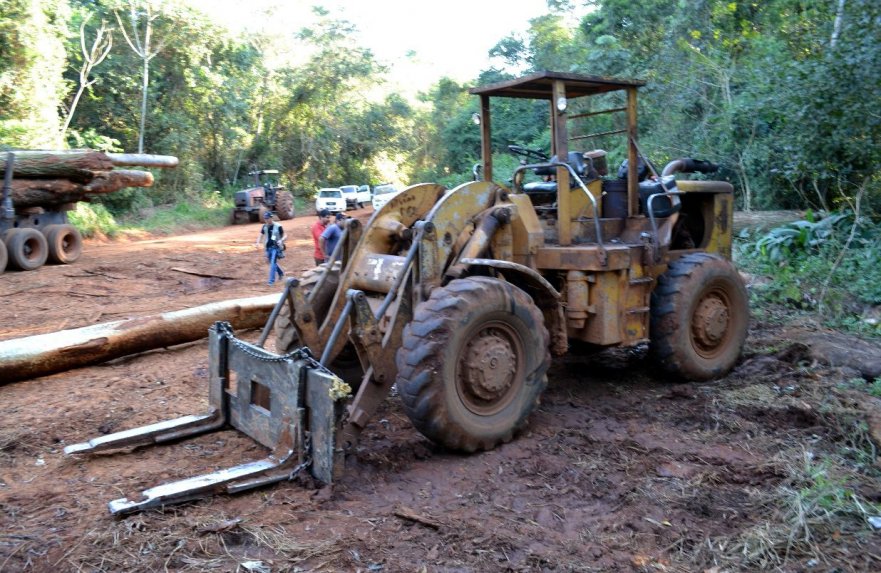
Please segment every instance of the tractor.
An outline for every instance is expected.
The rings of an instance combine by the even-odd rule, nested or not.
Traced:
[[[232,492],[288,478],[306,469],[321,482],[332,483],[343,475],[345,456],[395,386],[404,410],[418,431],[448,449],[465,452],[485,451],[514,438],[525,426],[545,387],[552,358],[572,351],[644,345],[671,380],[708,380],[725,375],[738,360],[748,329],[748,300],[742,279],[730,260],[732,241],[733,187],[726,182],[684,177],[688,173],[713,173],[713,164],[688,158],[673,160],[659,173],[640,150],[637,138],[637,90],[644,82],[552,72],[543,72],[470,90],[479,97],[482,155],[478,179],[450,189],[432,183],[408,186],[375,212],[365,226],[352,219],[329,262],[289,282],[256,345],[239,339],[224,322],[209,331],[211,411],[69,446],[71,453],[154,443],[232,425],[273,450],[264,460],[145,490],[140,498],[111,501],[111,512],[124,513],[217,492]],[[523,158],[507,184],[493,183],[492,105],[493,98],[525,98],[547,102],[551,132],[550,153],[513,144],[509,150]],[[607,150],[573,151],[572,142],[619,137],[617,148],[627,157],[616,175],[609,175]],[[617,128],[591,133],[570,133],[599,117]],[[275,352],[264,348],[274,326]],[[612,107],[597,110],[590,101],[611,102]]]
[[[233,224],[251,223],[261,221],[263,213],[267,211],[274,212],[280,220],[288,220],[293,218],[295,213],[293,195],[280,186],[278,180],[279,174],[278,170],[258,170],[249,172],[248,175],[254,178],[254,185],[249,188],[236,192],[234,196],[234,209],[232,213],[232,220]]]

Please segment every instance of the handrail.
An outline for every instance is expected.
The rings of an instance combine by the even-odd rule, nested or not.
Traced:
[[[516,182],[516,177],[519,172],[527,170],[532,170],[543,167],[565,167],[588,198],[594,209],[594,217],[593,217],[598,246],[601,252],[601,257],[604,261],[606,257],[606,251],[603,240],[601,228],[599,220],[599,211],[596,199],[572,167],[573,166],[555,159],[548,163],[522,165],[515,170],[513,178]]]
[[[653,209],[652,203],[657,197],[664,196],[683,195],[685,192],[677,191],[667,191],[660,193],[656,193],[649,196],[646,202],[646,209],[648,213],[652,229],[654,248],[654,261],[659,263],[660,257],[660,249],[658,228]]]

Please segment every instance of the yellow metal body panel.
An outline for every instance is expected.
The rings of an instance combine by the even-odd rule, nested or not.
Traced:
[[[570,191],[570,206],[574,221],[585,218],[593,218],[595,215],[594,203],[588,198],[580,187],[576,187]],[[601,212],[602,181],[598,179],[591,180],[593,181],[586,182],[586,186],[596,202],[596,211]],[[573,228],[573,236],[576,235]]]
[[[503,188],[494,183],[481,181],[466,183],[457,187],[443,196],[425,216],[425,220],[434,223],[437,237],[437,259],[445,270],[453,262],[454,246],[460,243],[459,239],[467,229],[473,228],[475,217],[487,209],[495,205],[500,193],[505,192]]]
[[[731,258],[733,223],[733,186],[727,182],[715,181],[701,181],[683,180],[677,182],[678,189],[684,193],[682,197],[684,211],[700,211],[694,215],[701,218],[706,225],[702,238],[695,246],[697,249],[719,254],[727,258]]]
[[[528,196],[521,194],[510,194],[509,199],[516,209],[510,225],[512,240],[512,261],[533,268],[535,268],[534,259],[538,249],[544,245],[544,232],[530,200]]]

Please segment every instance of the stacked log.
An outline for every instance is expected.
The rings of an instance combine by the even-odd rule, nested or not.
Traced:
[[[144,154],[119,154],[88,150],[68,151],[14,151],[13,178],[11,185],[11,198],[16,209],[39,207],[54,209],[66,204],[89,200],[90,196],[115,192],[128,187],[150,187],[153,183],[153,175],[147,171],[114,168],[120,166],[136,166],[160,168],[173,168],[179,163],[176,157]],[[0,178],[5,174],[6,165],[5,154],[0,154]]]

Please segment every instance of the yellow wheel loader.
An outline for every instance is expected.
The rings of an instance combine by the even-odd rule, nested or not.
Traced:
[[[470,90],[481,101],[482,160],[475,180],[451,189],[429,183],[410,186],[381,207],[364,227],[352,219],[329,262],[288,284],[257,344],[242,342],[221,322],[210,330],[212,411],[112,435],[66,448],[71,454],[162,442],[232,424],[272,450],[267,459],[143,491],[141,499],[111,501],[111,512],[122,513],[193,498],[215,491],[233,492],[291,477],[304,470],[327,484],[340,477],[345,456],[395,384],[406,413],[421,433],[446,447],[467,452],[490,449],[513,438],[535,408],[546,385],[552,355],[564,355],[573,341],[598,348],[647,344],[656,361],[674,377],[701,381],[724,375],[737,361],[747,332],[748,311],[745,287],[730,260],[734,188],[726,182],[685,179],[683,173],[711,173],[716,166],[692,159],[674,160],[658,174],[638,147],[636,92],[643,82],[546,72]],[[552,137],[549,153],[512,144],[510,151],[523,157],[508,186],[493,182],[492,98],[524,98],[547,101]],[[573,142],[614,138],[626,161],[616,175],[610,176],[606,150],[571,150]],[[619,128],[591,133],[575,133],[596,118]],[[274,325],[275,353],[262,348]],[[609,105],[598,110],[591,100]]]

